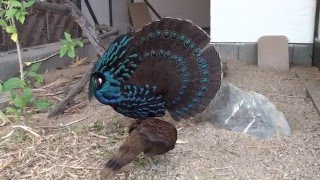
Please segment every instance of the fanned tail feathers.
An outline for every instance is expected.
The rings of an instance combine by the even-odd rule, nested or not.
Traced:
[[[138,64],[137,69],[127,83],[141,86],[148,84],[156,86],[157,90],[156,94],[161,94],[165,102],[165,107],[176,120],[192,117],[203,111],[214,97],[220,87],[221,79],[221,62],[218,54],[214,46],[209,44],[210,40],[209,36],[199,27],[188,21],[178,19],[164,18],[159,21],[152,22],[136,33],[130,42],[129,51],[136,52],[139,58],[136,63]]]

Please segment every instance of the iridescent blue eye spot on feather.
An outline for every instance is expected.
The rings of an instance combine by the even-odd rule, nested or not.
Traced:
[[[193,98],[192,102],[193,101],[195,103],[199,103],[200,102],[199,98]]]
[[[156,32],[156,36],[158,39],[161,38],[162,32],[161,30],[157,30]]]
[[[171,63],[172,61],[176,61],[177,57],[176,55],[171,55],[170,58]]]
[[[179,95],[183,96],[182,95],[185,93],[183,91],[179,91]]]
[[[190,39],[186,39],[188,40],[185,40],[184,44],[186,47],[190,45],[191,44],[191,40]]]
[[[151,52],[151,56],[155,57],[156,55],[156,51],[152,50]]]
[[[158,89],[157,88],[156,86],[152,86],[152,92],[154,92]]]
[[[201,75],[206,76],[210,73],[209,72],[208,70],[203,70],[201,73]]]
[[[184,42],[187,37],[185,36],[187,35],[182,34],[181,36],[180,34],[179,40],[180,42]]]
[[[208,78],[203,78],[199,81],[203,84],[204,84],[209,82]]]
[[[194,54],[196,54],[200,53],[201,49],[199,48],[198,48],[194,50]]]
[[[170,34],[170,31],[169,30],[165,30],[163,34],[165,36],[163,37],[167,39],[168,37],[169,39]]]
[[[183,73],[187,71],[187,69],[188,68],[184,67],[180,69],[180,73]]]
[[[177,62],[178,63],[182,62],[183,58],[182,57],[178,57]]]
[[[151,33],[148,34],[148,37],[150,41],[156,40],[155,39],[155,34],[151,32]]]
[[[193,109],[194,108],[194,104],[191,103],[186,106],[190,109]]]
[[[196,47],[195,43],[192,42],[189,46],[188,50],[189,48],[189,51],[194,51],[192,50]]]
[[[207,69],[208,69],[208,65],[207,64],[203,64],[199,67],[204,70]]]
[[[164,51],[162,48],[160,51],[159,49],[159,53],[158,51],[160,57],[163,57],[165,52]]]
[[[183,79],[183,83],[186,84],[190,83],[189,82],[189,80],[187,79]]]
[[[167,51],[165,55],[165,58],[168,59],[169,59],[171,52],[169,51]]]
[[[147,42],[147,39],[144,37],[141,38],[141,43],[144,44]]]
[[[203,97],[205,95],[201,92],[197,92],[197,97]]]
[[[188,110],[188,108],[184,107],[181,109],[185,112],[189,111]]]
[[[199,58],[198,61],[199,66],[200,65],[205,63],[207,61],[203,58]]]
[[[201,56],[202,54],[201,49],[200,48],[196,48],[193,53],[194,53],[195,57],[197,57],[197,58]]]
[[[185,73],[184,72],[183,77],[186,78],[190,77],[190,74],[189,73]]]
[[[206,86],[201,86],[200,89],[202,91],[207,91],[208,89],[208,87]]]
[[[171,35],[171,39],[174,40],[177,38],[178,34],[177,32],[173,31]]]
[[[198,58],[202,56],[202,53],[199,53],[194,56],[197,58]]]
[[[186,89],[188,87],[186,85],[182,85],[181,88],[182,89]]]
[[[150,57],[150,52],[145,52],[144,57],[145,59],[149,59]]]
[[[136,46],[140,48],[142,46],[140,42],[136,42]]]
[[[186,66],[186,62],[184,61],[183,61],[179,63],[178,67],[179,69]]]

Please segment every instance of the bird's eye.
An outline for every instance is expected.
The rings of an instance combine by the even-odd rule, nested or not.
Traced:
[[[92,76],[92,80],[93,80],[95,84],[99,91],[100,87],[101,89],[104,83],[105,83],[106,79],[102,73],[98,72],[94,73]]]
[[[103,79],[102,78],[98,78],[98,85],[102,85],[103,81]]]

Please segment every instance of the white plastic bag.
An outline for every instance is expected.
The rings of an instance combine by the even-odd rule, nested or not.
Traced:
[[[251,135],[265,139],[269,139],[274,135],[291,135],[291,129],[287,121],[282,112],[279,112],[273,104],[264,96],[254,92],[246,92],[230,84],[227,85],[222,87],[208,107],[199,117],[201,120],[208,121],[212,123],[217,127],[239,132],[247,133]]]

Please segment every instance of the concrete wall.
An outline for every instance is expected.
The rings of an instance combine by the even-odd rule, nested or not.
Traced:
[[[210,27],[210,0],[202,0],[198,1],[194,0],[149,0],[150,4],[155,8],[160,15],[164,17],[168,16],[173,17],[177,17],[190,20],[202,27]],[[128,10],[128,5],[132,0],[114,0],[112,5],[113,9],[113,22],[114,26],[116,26],[130,22]],[[95,13],[99,23],[109,24],[109,7],[108,0],[89,0],[90,3]],[[94,24],[85,4],[82,0],[82,11],[92,24]],[[150,14],[153,20],[157,20],[157,18],[150,9]],[[142,0],[135,0],[135,2],[142,2]]]
[[[256,42],[261,36],[268,35],[284,35],[288,37],[290,43],[313,43],[313,39],[315,16],[316,0],[211,0],[211,33],[213,42]]]
[[[257,64],[257,43],[213,43],[217,49],[221,56],[222,60],[237,60],[247,62],[251,64]],[[288,45],[289,51],[289,57],[290,65],[292,66],[296,65],[311,66],[312,62],[313,44],[290,44]],[[319,52],[318,50],[319,61],[320,63],[320,41],[319,43]]]
[[[168,16],[172,17],[176,17],[190,20],[201,27],[210,27],[210,0],[149,0],[150,4],[155,8],[160,15],[164,17]],[[150,12],[153,20],[157,20],[158,19],[151,10]],[[135,0],[135,2],[144,2],[141,0]]]
[[[318,66],[316,67],[320,68],[320,39],[316,39],[314,45],[314,52],[313,56],[314,54],[313,61],[313,65]]]

